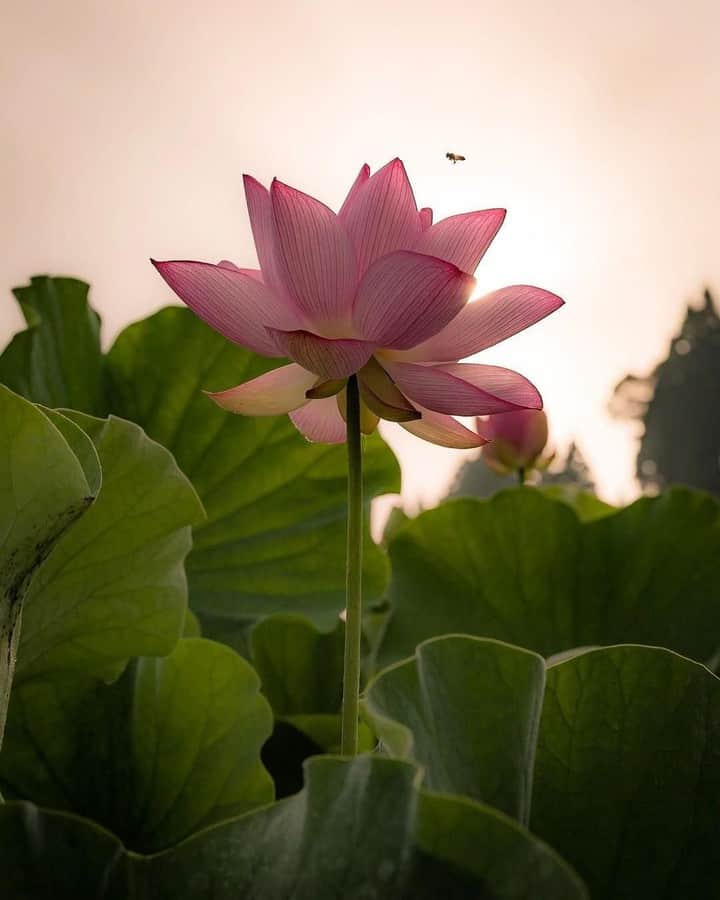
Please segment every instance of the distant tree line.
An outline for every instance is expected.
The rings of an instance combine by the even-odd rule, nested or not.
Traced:
[[[703,303],[698,309],[689,305],[680,332],[672,339],[667,357],[647,376],[627,375],[616,387],[610,406],[611,413],[619,418],[635,420],[642,424],[642,434],[636,464],[637,477],[645,492],[653,494],[671,484],[684,484],[720,495],[720,317],[710,292],[705,290]]]

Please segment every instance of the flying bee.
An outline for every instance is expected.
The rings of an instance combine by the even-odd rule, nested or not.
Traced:
[[[449,152],[446,153],[446,158],[450,160],[454,164],[460,161],[465,161],[466,157],[465,156]]]

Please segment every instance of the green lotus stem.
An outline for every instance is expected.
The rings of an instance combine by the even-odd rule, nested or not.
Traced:
[[[357,378],[354,374],[349,378],[347,386],[348,505],[347,547],[346,556],[346,608],[341,747],[342,755],[353,756],[357,755],[362,621],[362,535],[363,513],[362,480],[362,455],[360,421],[360,402]]]
[[[518,481],[521,486],[525,484],[526,476],[526,472],[525,468],[521,467],[517,469]]]

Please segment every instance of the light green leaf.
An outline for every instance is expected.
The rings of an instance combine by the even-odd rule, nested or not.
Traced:
[[[571,861],[588,882],[593,897],[619,900],[698,898],[715,896],[717,880],[718,809],[720,805],[720,681],[703,666],[663,649],[637,646],[619,646],[590,651],[548,668],[546,695],[539,736],[531,826]]]
[[[90,823],[12,803],[0,808],[0,865],[6,885],[17,892],[32,884],[34,900],[52,900],[59,886],[70,886],[77,897],[103,896],[104,900],[238,900],[367,900],[588,900],[583,886],[571,869],[549,848],[501,814],[466,799],[418,795],[416,769],[404,763],[377,757],[360,757],[351,761],[322,756],[307,763],[307,787],[294,797],[235,820],[212,827],[171,850],[147,859],[122,853],[122,847]],[[10,893],[7,900],[25,899],[22,893]]]
[[[577,486],[570,484],[559,484],[557,485],[540,486],[538,490],[545,496],[565,503],[571,507],[582,521],[591,521],[616,512],[617,508],[603,501],[591,492],[581,490]]]
[[[126,329],[117,339],[108,357],[114,389],[114,410],[140,423],[150,436],[167,446],[197,489],[207,511],[207,521],[194,530],[194,547],[187,564],[193,610],[216,621],[211,633],[220,638],[219,620],[225,620],[231,630],[236,623],[278,612],[303,613],[328,630],[333,627],[344,604],[345,576],[346,464],[344,447],[306,443],[286,417],[249,418],[225,413],[204,396],[201,390],[226,388],[249,379],[282,363],[262,358],[228,342],[197,319],[189,310],[172,307]],[[399,490],[399,465],[376,434],[364,443],[365,487],[367,500],[376,494]],[[387,560],[379,548],[367,541],[364,586],[367,600],[382,594],[387,578]]]
[[[71,278],[54,278],[41,276],[32,278],[30,284],[13,290],[29,327],[15,336],[0,357],[0,381],[27,398],[50,407],[66,407],[78,409],[97,415],[105,415],[107,402],[105,362],[100,349],[100,319],[87,302],[89,286],[84,282]]]
[[[78,425],[59,410],[53,410],[40,406],[39,408],[63,436],[81,466],[91,494],[93,498],[99,493],[102,483],[102,469],[97,451],[91,439]]]
[[[198,637],[202,636],[201,628],[197,618],[191,610],[188,607],[185,612],[185,615],[183,631],[183,637],[187,638]]]
[[[0,745],[2,740],[8,702],[15,669],[23,609],[28,589],[35,574],[59,538],[88,508],[99,479],[99,466],[91,472],[93,448],[81,433],[72,435],[73,447],[56,425],[44,412],[5,387],[0,385],[0,563]],[[84,444],[81,453],[86,464],[86,469],[73,451]],[[89,473],[93,484],[87,483]]]
[[[8,797],[27,799],[45,806],[71,811],[102,822],[136,851],[152,852],[174,844],[205,826],[273,801],[272,780],[260,762],[260,749],[273,728],[269,705],[259,693],[259,679],[249,664],[227,647],[201,638],[182,639],[168,657],[137,659],[112,686],[69,679],[35,679],[18,686],[11,703],[5,747],[0,755],[0,783]]]
[[[371,682],[366,693],[366,709],[382,742],[395,755],[409,757],[425,766],[427,787],[432,790],[465,795],[498,808],[526,824],[529,817],[534,753],[542,701],[545,670],[543,659],[535,654],[500,642],[461,636],[453,636],[426,641],[418,647],[414,657],[384,670]]]
[[[570,507],[528,488],[504,491],[487,501],[465,499],[447,502],[407,523],[389,543],[393,575],[389,593],[393,613],[379,654],[380,666],[409,655],[422,640],[446,633],[461,633],[494,638],[528,648],[547,656],[576,647],[631,642],[665,646],[700,660],[709,659],[720,644],[720,552],[720,503],[708,495],[680,488],[655,498],[643,498],[625,509],[582,523]]]
[[[34,579],[25,601],[22,635],[18,652],[17,677],[24,679],[57,670],[73,670],[89,676],[112,678],[119,674],[129,658],[138,655],[164,655],[171,651],[181,633],[186,607],[186,585],[183,562],[191,543],[189,524],[202,517],[202,508],[192,487],[167,451],[147,438],[139,427],[119,419],[100,420],[72,411],[64,414],[92,438],[104,472],[103,486],[96,502],[74,529],[64,536]]]

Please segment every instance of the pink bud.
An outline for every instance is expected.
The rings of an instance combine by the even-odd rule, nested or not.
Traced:
[[[491,441],[483,447],[482,453],[485,463],[496,471],[504,474],[510,471],[529,470],[535,465],[548,440],[548,427],[547,418],[543,410],[529,409],[520,410],[489,416],[487,420],[478,420],[478,430]]]

